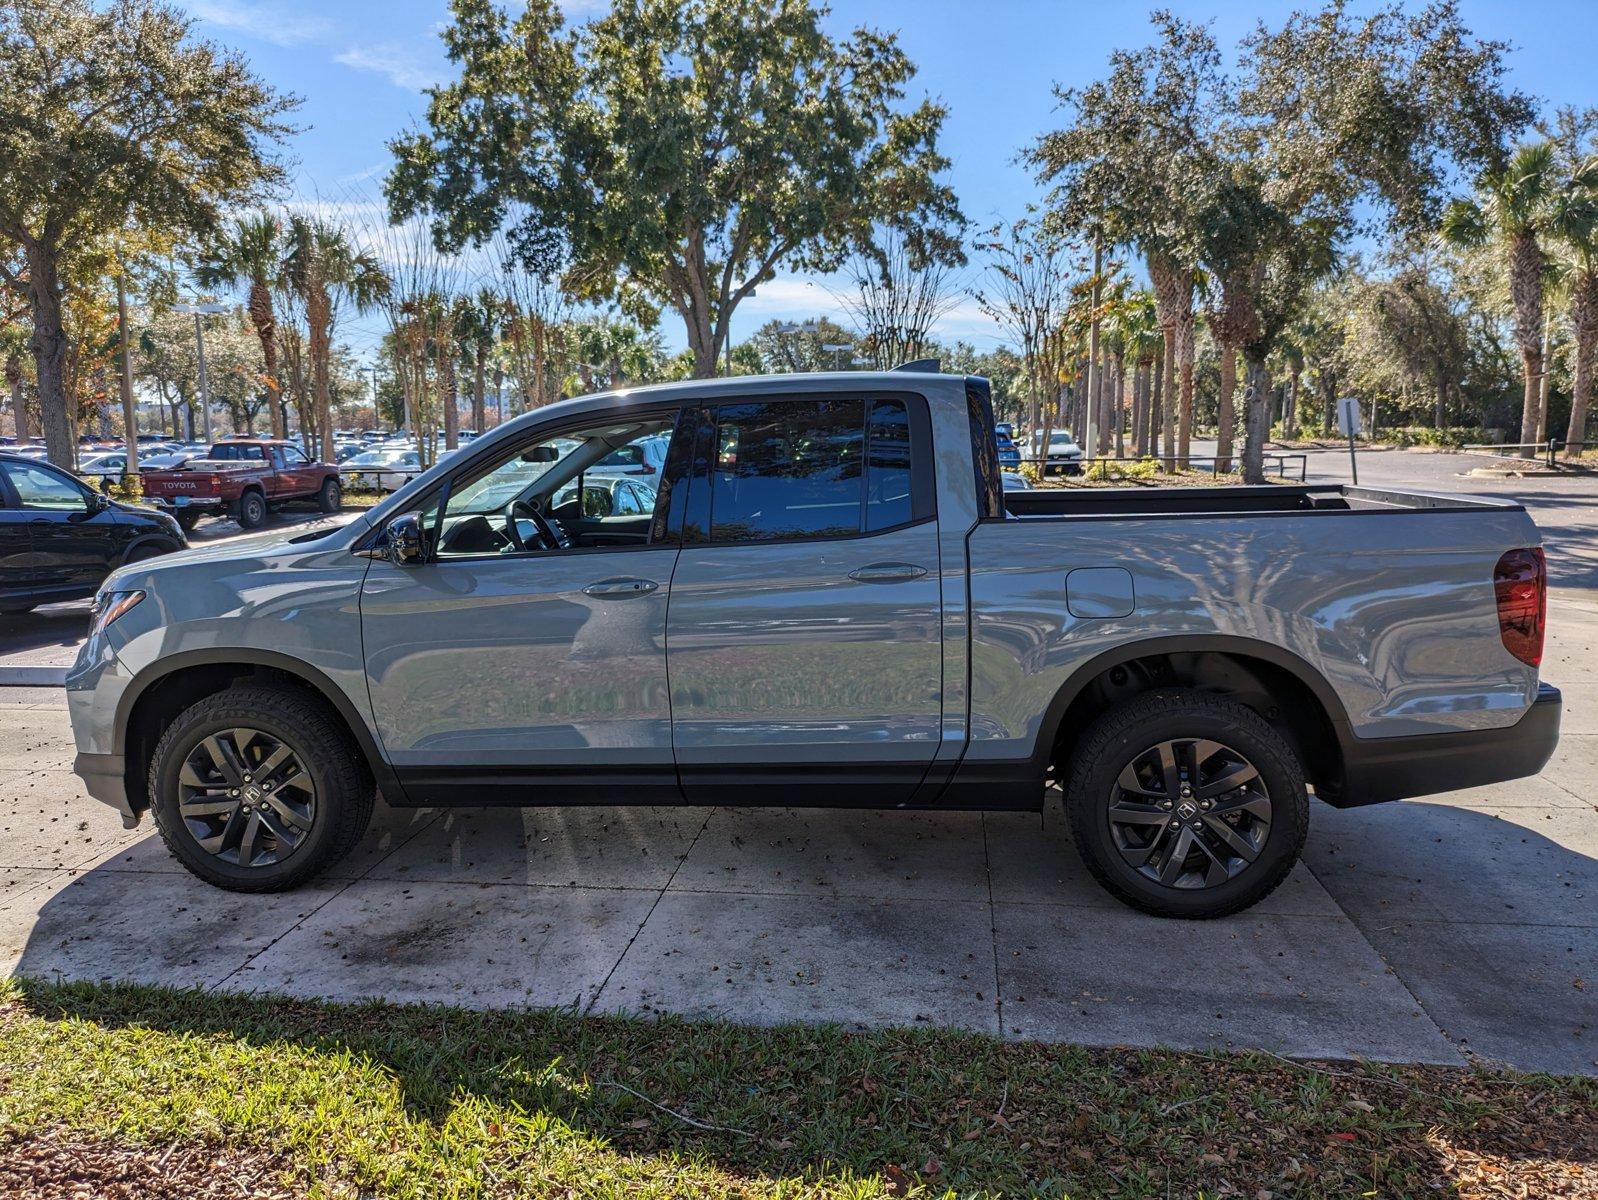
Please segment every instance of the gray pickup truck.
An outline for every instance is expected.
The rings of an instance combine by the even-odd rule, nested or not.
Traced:
[[[1040,809],[1058,786],[1084,863],[1114,896],[1156,915],[1209,918],[1240,910],[1273,890],[1293,867],[1306,835],[1309,790],[1339,808],[1490,783],[1537,773],[1557,743],[1560,694],[1539,681],[1546,573],[1534,523],[1516,504],[1335,486],[1003,492],[987,382],[931,373],[889,372],[732,379],[645,388],[566,401],[507,422],[344,527],[196,550],[124,568],[109,578],[67,687],[82,779],[132,825],[149,810],[174,856],[205,881],[246,892],[292,888],[347,853],[362,835],[378,793],[393,806],[664,804]],[[585,506],[584,473],[628,446],[670,439],[651,512]]]

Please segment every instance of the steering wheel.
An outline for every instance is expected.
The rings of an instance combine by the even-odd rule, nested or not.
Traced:
[[[552,550],[564,548],[566,543],[554,526],[540,511],[524,500],[518,499],[509,503],[504,511],[505,533],[516,550],[523,551],[531,549]],[[520,534],[519,519],[526,519],[534,526],[537,544],[529,546]]]

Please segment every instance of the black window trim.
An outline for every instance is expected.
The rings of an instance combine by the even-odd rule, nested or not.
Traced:
[[[925,395],[919,392],[875,389],[814,390],[734,396],[698,402],[701,415],[689,483],[688,512],[697,516],[703,508],[704,535],[698,538],[686,519],[678,525],[683,548],[764,546],[847,542],[882,536],[933,522],[937,520],[936,466],[933,450],[930,409]],[[756,404],[820,400],[861,399],[865,405],[865,435],[869,430],[871,409],[876,401],[903,401],[910,427],[911,445],[911,519],[891,526],[845,534],[805,535],[720,542],[711,537],[708,472],[713,469],[712,452],[716,425],[711,413],[716,409]]]
[[[20,467],[38,466],[43,468],[47,474],[54,473],[62,477],[65,481],[79,489],[86,503],[96,492],[71,473],[45,460],[16,457],[8,457],[0,461],[0,467]],[[22,512],[59,512],[70,510],[29,508],[23,503],[8,470],[0,469],[0,498],[5,501],[0,507]]]

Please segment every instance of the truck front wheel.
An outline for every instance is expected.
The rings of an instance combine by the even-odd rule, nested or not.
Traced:
[[[1193,919],[1221,917],[1247,908],[1275,890],[1297,862],[1307,833],[1308,803],[1303,767],[1288,742],[1255,711],[1234,701],[1199,691],[1171,690],[1146,693],[1104,713],[1086,731],[1076,747],[1067,774],[1065,804],[1076,846],[1094,877],[1121,901],[1153,915]]]
[[[320,509],[323,513],[336,513],[340,511],[342,504],[342,491],[340,483],[337,479],[329,477],[322,486],[318,495],[318,502]]]
[[[241,685],[201,699],[171,722],[152,756],[148,780],[151,807],[158,829],[174,857],[194,875],[218,887],[241,892],[275,892],[293,888],[347,855],[365,831],[375,802],[374,786],[359,764],[359,751],[328,709],[315,698],[292,689]]]
[[[238,512],[238,523],[242,528],[253,529],[262,525],[265,521],[268,509],[264,496],[257,491],[247,491],[240,498]]]

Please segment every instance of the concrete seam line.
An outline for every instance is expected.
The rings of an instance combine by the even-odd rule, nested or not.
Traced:
[[[587,1017],[591,1013],[615,973],[639,936],[695,847],[718,809],[710,808],[690,844],[678,861],[664,885],[660,889],[653,902],[613,964],[582,1010],[582,1015]]]
[[[1357,919],[1347,911],[1325,885],[1308,860],[1301,857],[1300,862],[1337,906],[1350,926],[1371,950],[1373,954],[1392,975],[1393,979],[1414,1002],[1416,1007],[1425,1017],[1442,1039],[1458,1053],[1461,1060],[1468,1065],[1470,1060],[1459,1049],[1457,1040],[1446,1033],[1430,1009],[1420,998],[1400,973],[1398,967],[1389,961],[1374,944]]]
[[[1005,1034],[1003,1008],[1002,985],[1000,977],[997,938],[997,917],[993,891],[991,857],[987,826],[987,814],[984,810],[981,814],[981,822],[984,856],[984,866],[988,895],[987,910],[989,915],[990,943],[994,973],[994,1009],[998,1036],[1002,1038]]]

